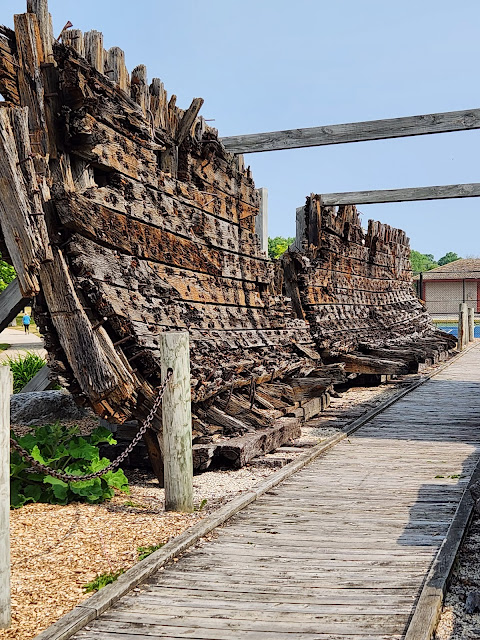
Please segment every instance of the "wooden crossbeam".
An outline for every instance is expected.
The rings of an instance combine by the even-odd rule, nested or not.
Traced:
[[[425,200],[446,199],[476,197],[480,196],[480,183],[471,183],[469,184],[445,185],[424,187],[384,190],[380,190],[334,193],[321,194],[321,200],[323,205],[336,205],[355,204],[355,205]]]
[[[466,110],[396,118],[298,129],[225,137],[220,140],[227,150],[236,154],[240,154],[347,143],[449,132],[476,129],[480,128],[480,109]]]

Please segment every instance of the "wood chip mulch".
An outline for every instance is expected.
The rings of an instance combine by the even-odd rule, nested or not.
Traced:
[[[30,640],[89,596],[82,587],[99,575],[129,568],[137,562],[137,547],[164,543],[181,533],[202,517],[203,511],[190,514],[164,513],[163,501],[144,494],[141,488],[132,487],[130,495],[120,494],[104,505],[73,504],[65,506],[32,504],[11,512],[12,612],[12,627],[7,630],[0,630],[0,640]]]

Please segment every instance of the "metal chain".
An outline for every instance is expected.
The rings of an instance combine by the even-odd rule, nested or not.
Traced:
[[[151,425],[154,417],[161,403],[167,385],[173,374],[173,369],[168,369],[164,382],[159,388],[158,393],[151,410],[140,429],[126,449],[112,462],[108,466],[97,472],[84,475],[76,475],[63,473],[53,469],[35,460],[30,453],[19,444],[14,438],[10,438],[10,443],[13,448],[17,450],[21,457],[29,462],[34,469],[65,482],[85,481],[100,477],[119,466],[123,461],[131,452]]]

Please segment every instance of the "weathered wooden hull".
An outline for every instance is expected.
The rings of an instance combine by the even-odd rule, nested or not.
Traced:
[[[254,227],[260,201],[249,170],[244,168],[242,157],[226,152],[216,134],[197,113],[203,101],[195,99],[188,110],[178,109],[157,78],[148,86],[145,67],[136,67],[130,81],[120,50],[113,48],[104,55],[97,32],[63,36],[73,47],[51,43],[47,24],[30,12],[15,18],[15,32],[0,29],[0,90],[7,100],[0,110],[0,220],[5,247],[17,271],[22,295],[36,297],[36,319],[46,339],[50,368],[66,382],[79,401],[90,404],[100,416],[118,422],[146,416],[160,380],[159,333],[168,330],[188,329],[191,339],[191,371],[197,467],[207,468],[215,456],[234,460],[236,466],[248,461],[247,451],[260,452],[292,437],[313,397],[323,398],[318,410],[327,404],[331,385],[345,379],[345,372],[395,373],[406,371],[430,354],[451,349],[453,342],[435,330],[412,289],[408,242],[403,233],[373,222],[365,236],[353,207],[323,208],[317,197],[308,199],[302,235],[282,261],[272,262],[263,253]],[[147,438],[152,460],[161,468],[160,443],[154,433]],[[390,359],[368,354],[369,350],[389,347],[401,345]],[[288,415],[297,417],[296,427],[278,420]],[[236,437],[237,445],[224,443],[228,436]],[[260,439],[258,429],[268,430]]]

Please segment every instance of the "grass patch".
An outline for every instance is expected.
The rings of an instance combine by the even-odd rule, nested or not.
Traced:
[[[42,369],[46,362],[41,356],[33,352],[26,352],[24,356],[19,354],[16,358],[9,358],[3,364],[9,366],[13,376],[13,381],[14,393],[19,393],[30,380]]]
[[[4,343],[0,343],[0,352],[9,349],[11,345],[9,344]]]
[[[104,587],[112,583],[117,580],[119,576],[123,574],[125,570],[121,568],[119,571],[115,572],[106,573],[98,575],[96,578],[82,587],[86,592],[93,592],[98,591]]]
[[[139,561],[143,560],[154,552],[163,547],[165,543],[160,543],[162,544],[146,546],[141,546],[137,548],[138,560]]]

